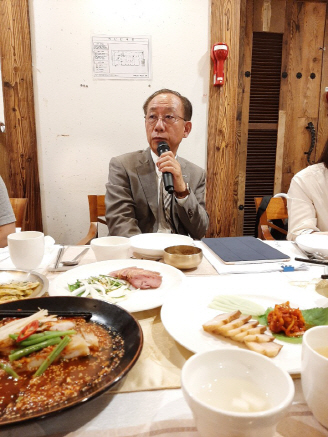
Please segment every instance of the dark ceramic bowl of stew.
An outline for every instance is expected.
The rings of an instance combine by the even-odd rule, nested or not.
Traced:
[[[143,336],[141,328],[137,320],[128,312],[117,305],[94,299],[74,297],[44,297],[6,303],[0,306],[0,324],[3,324],[4,317],[14,317],[22,312],[35,311],[46,309],[50,313],[58,314],[60,320],[79,319],[82,325],[88,323],[88,328],[100,333],[97,356],[82,357],[81,361],[63,360],[60,364],[63,375],[56,381],[54,376],[61,373],[50,366],[39,379],[35,377],[32,383],[23,380],[34,377],[25,374],[16,381],[11,377],[0,372],[0,396],[2,400],[7,399],[7,404],[3,400],[0,409],[0,426],[15,424],[28,420],[46,417],[78,405],[96,397],[112,388],[126,376],[139,358],[143,344]],[[34,394],[42,391],[45,397],[39,396],[37,402],[33,399],[33,391],[29,394],[28,387],[39,383],[40,387]],[[80,388],[75,391],[67,389],[67,382],[72,380]],[[11,390],[10,396],[6,396],[1,390],[6,391]],[[65,393],[62,398],[58,395],[59,391]],[[46,393],[50,393],[51,399],[46,399]],[[20,412],[19,405],[23,401],[23,407]],[[21,393],[26,397],[25,406]],[[75,316],[79,313],[83,313],[79,317]],[[4,383],[7,377],[9,383]],[[25,384],[22,389],[20,385]],[[65,318],[60,316],[65,314]],[[44,386],[49,383],[49,387]],[[54,366],[58,365],[54,362]],[[34,409],[30,405],[34,405]]]

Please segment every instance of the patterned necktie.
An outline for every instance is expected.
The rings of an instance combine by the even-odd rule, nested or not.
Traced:
[[[162,187],[163,199],[163,203],[164,215],[167,222],[170,227],[172,232],[176,232],[174,231],[174,227],[171,215],[172,198],[173,196],[166,191],[163,181],[162,181],[161,185]]]

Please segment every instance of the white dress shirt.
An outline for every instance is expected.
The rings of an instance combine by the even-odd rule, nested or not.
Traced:
[[[323,232],[328,231],[328,170],[323,163],[318,163],[310,166],[302,170],[295,175],[292,180],[288,192],[289,199],[287,200],[288,214],[288,231],[287,240],[294,240],[299,235],[319,231]]]

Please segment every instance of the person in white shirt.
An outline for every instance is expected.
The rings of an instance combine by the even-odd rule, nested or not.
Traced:
[[[328,140],[320,158],[317,163],[302,170],[295,175],[292,180],[287,194],[288,220],[288,231],[287,240],[294,240],[299,235],[307,233],[315,233],[328,235]]]

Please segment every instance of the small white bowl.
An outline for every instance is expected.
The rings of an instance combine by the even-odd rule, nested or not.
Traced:
[[[273,436],[278,422],[285,416],[294,396],[294,384],[289,374],[277,366],[268,358],[251,351],[230,349],[217,349],[196,354],[187,361],[182,369],[181,380],[183,394],[193,413],[198,431],[202,437],[255,437],[266,437]]]
[[[319,235],[314,233],[312,234],[308,234],[297,236],[295,240],[298,246],[303,250],[314,255],[318,254],[318,255],[323,257],[328,258],[328,235]]]
[[[193,245],[193,239],[187,236],[178,234],[160,233],[147,233],[143,234],[140,234],[130,237],[131,243],[132,251],[140,255],[152,257],[163,257],[165,248],[170,246],[179,245]]]
[[[114,236],[109,236],[105,237],[97,238],[91,241],[91,247],[94,252],[97,261],[111,260],[116,259],[125,259],[129,258],[130,243],[130,239],[126,237]]]

